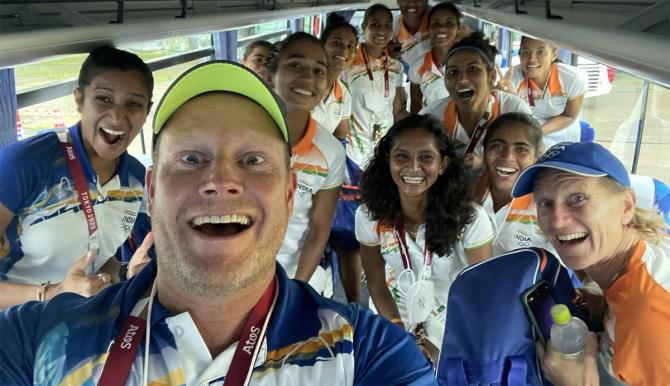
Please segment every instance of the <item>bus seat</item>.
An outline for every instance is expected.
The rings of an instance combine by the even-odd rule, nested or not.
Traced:
[[[655,208],[658,213],[661,214],[667,226],[666,233],[670,234],[670,186],[658,179],[647,176],[630,174],[632,188],[636,192],[637,200],[637,206],[642,209],[651,210]]]
[[[580,142],[594,142],[595,140],[595,130],[588,122],[584,121],[580,121],[581,134],[580,138]]]

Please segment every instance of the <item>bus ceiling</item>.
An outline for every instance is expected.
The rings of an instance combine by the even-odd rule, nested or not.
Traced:
[[[123,44],[239,28],[260,23],[342,10],[365,9],[369,3],[315,0],[204,0],[142,1],[128,0],[106,1],[3,0],[0,5],[0,53],[0,67],[9,67],[51,56],[85,52],[102,43]],[[534,37],[551,41],[561,47],[661,85],[670,88],[670,1],[628,0],[555,0],[550,3],[543,0],[475,0],[457,2],[465,15]],[[384,0],[388,6],[397,7],[396,0]]]
[[[550,41],[565,49],[640,77],[670,89],[670,1],[654,2],[643,0],[610,1],[585,0],[540,1],[528,0],[521,3],[510,0],[466,2],[459,5],[465,15],[497,25],[536,38]]]
[[[101,44],[120,45],[168,38],[236,29],[256,24],[345,10],[365,9],[368,4],[357,1],[339,0],[335,1],[311,0],[218,0],[140,1],[129,0],[105,1],[92,1],[70,0],[66,2],[47,0],[1,0],[0,5],[0,69],[31,62],[58,55],[84,53]],[[122,9],[122,17],[117,13]]]

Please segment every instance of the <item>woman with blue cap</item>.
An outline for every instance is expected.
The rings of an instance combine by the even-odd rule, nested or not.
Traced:
[[[545,375],[553,384],[599,384],[598,363],[611,377],[630,385],[641,384],[656,385],[665,383],[670,377],[670,305],[670,240],[663,237],[665,226],[662,219],[657,213],[636,207],[636,196],[632,189],[629,176],[623,164],[603,146],[595,143],[560,143],[550,148],[537,163],[525,170],[518,179],[513,189],[513,197],[519,197],[532,192],[536,200],[539,226],[569,268],[583,271],[603,290],[606,309],[604,320],[604,331],[598,349],[595,336],[589,338],[582,360],[577,361],[561,357],[550,343],[545,350],[538,346],[538,352]]]

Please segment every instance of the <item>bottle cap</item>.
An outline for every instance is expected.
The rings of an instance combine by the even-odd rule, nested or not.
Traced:
[[[549,309],[554,323],[562,325],[569,323],[571,316],[570,311],[567,306],[562,304],[558,304]]]

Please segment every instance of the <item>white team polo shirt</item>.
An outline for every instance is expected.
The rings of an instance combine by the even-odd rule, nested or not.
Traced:
[[[421,114],[428,114],[442,121],[445,125],[448,134],[454,143],[456,150],[459,155],[463,155],[471,138],[458,120],[458,116],[456,103],[452,101],[449,96],[432,104],[426,107],[419,112]],[[494,99],[494,104],[491,115],[486,124],[486,128],[501,114],[509,112],[519,112],[531,114],[531,110],[525,102],[515,95],[497,90],[493,90],[491,94]],[[473,153],[483,156],[483,141],[485,133],[480,138],[478,143]]]
[[[560,63],[553,63],[547,85],[542,88],[531,81],[531,85],[535,106],[530,106],[534,117],[543,124],[549,119],[563,114],[568,101],[584,95],[588,90],[587,74],[582,70],[572,66]],[[578,116],[575,121],[565,128],[545,136],[544,140],[546,149],[559,142],[579,142],[581,137],[581,130]],[[528,85],[520,65],[513,68],[513,86],[516,94],[528,103]]]
[[[396,88],[402,86],[403,75],[402,66],[399,61],[387,56],[379,58],[369,57],[371,70],[373,74],[373,80],[369,79],[362,51],[364,47],[359,43],[355,59],[350,68],[342,73],[341,79],[350,92],[352,97],[351,118],[351,128],[347,137],[346,155],[356,163],[363,170],[373,153],[376,142],[373,125],[378,122],[381,126],[380,136],[384,134],[394,124],[393,109],[393,103],[396,93]],[[385,97],[384,69],[386,60],[388,60],[388,73],[389,85],[388,96]]]
[[[494,235],[490,220],[481,206],[474,204],[476,210],[473,222],[465,226],[461,240],[453,245],[452,253],[448,255],[440,255],[432,254],[432,270],[430,280],[434,283],[436,308],[431,312],[426,323],[426,331],[428,339],[437,347],[441,347],[447,312],[446,307],[450,287],[460,271],[468,265],[467,250],[474,250],[492,242]],[[356,212],[356,236],[358,241],[366,246],[379,247],[387,268],[387,285],[398,307],[402,319],[407,326],[408,320],[406,300],[398,287],[398,277],[404,268],[399,245],[393,227],[384,226],[377,221],[372,221],[365,205],[361,205]],[[422,271],[424,263],[424,252],[426,227],[423,223],[419,228],[415,240],[406,234],[405,241],[409,251],[412,269],[417,277]]]
[[[337,127],[343,119],[348,119],[351,115],[351,94],[338,78],[334,84],[327,97],[318,105],[314,109],[311,113],[312,118],[317,122],[318,127],[331,134],[333,134]]]
[[[408,31],[404,24],[402,15],[394,19],[393,28],[393,36],[402,44],[401,57],[404,62],[409,65],[421,60],[426,53],[430,51],[431,47],[429,36],[428,19],[428,14],[431,9],[427,7],[424,14],[419,30],[413,34]]]
[[[496,236],[493,245],[493,257],[521,248],[538,247],[546,250],[558,257],[558,255],[538,226],[536,206],[531,193],[522,197],[512,199],[512,201],[494,213],[493,201],[489,192],[483,202],[483,206],[492,222]]]
[[[419,85],[421,91],[423,96],[422,106],[425,107],[449,96],[444,80],[444,75],[433,59],[432,50],[424,55],[423,60],[416,61],[409,68],[408,76],[410,83]]]
[[[338,189],[344,180],[345,158],[344,151],[340,142],[332,135],[317,127],[316,121],[310,117],[305,133],[298,143],[293,147],[292,170],[296,173],[297,183],[294,198],[294,206],[293,211],[289,219],[285,239],[277,255],[277,260],[285,270],[291,279],[295,276],[303,244],[308,233],[310,218],[314,195],[322,190]]]

